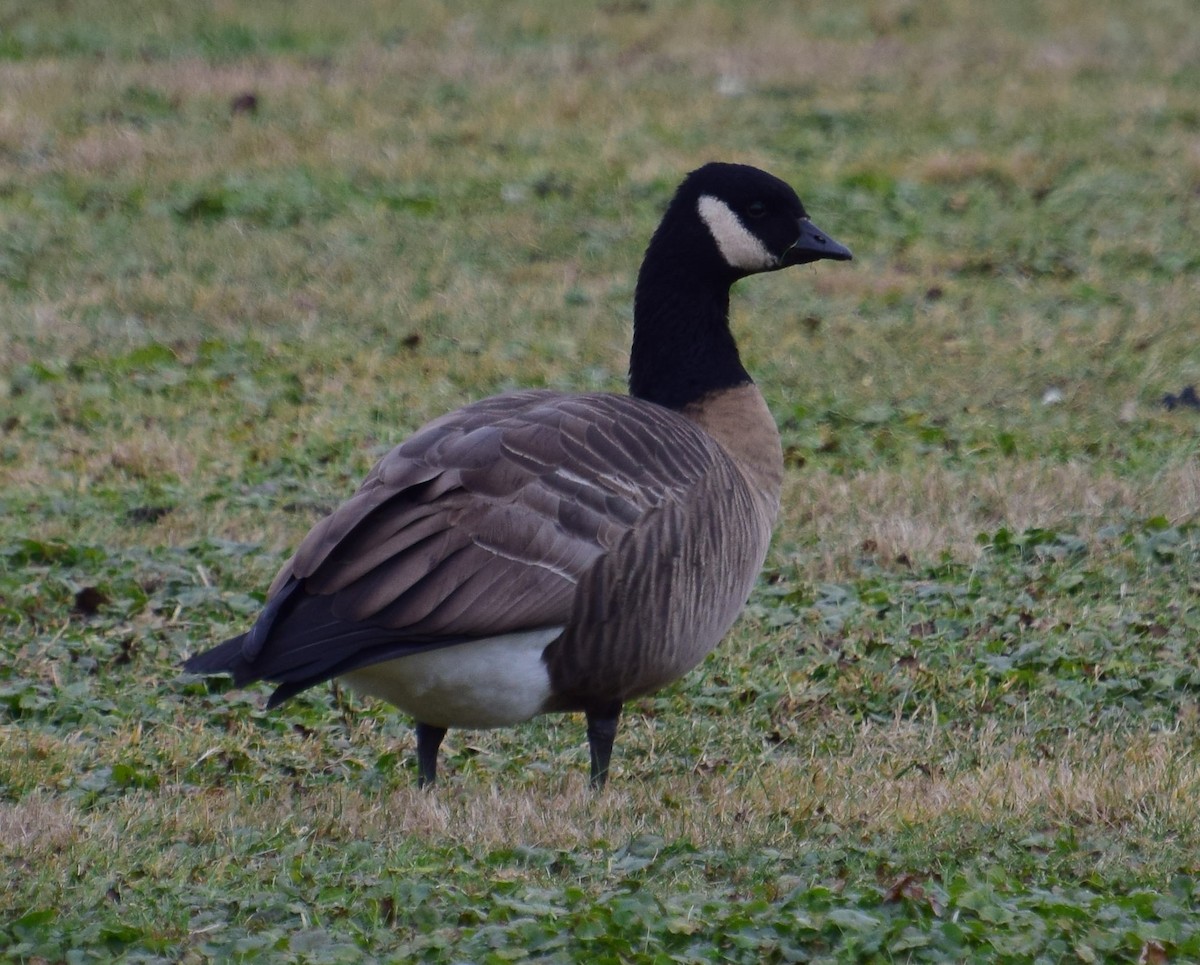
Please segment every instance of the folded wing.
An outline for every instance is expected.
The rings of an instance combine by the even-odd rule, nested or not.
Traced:
[[[354,497],[314,527],[275,580],[267,606],[251,631],[189,661],[186,668],[197,672],[232,671],[238,684],[262,678],[280,683],[272,704],[321,681],[364,666],[420,650],[523,631],[569,626],[577,613],[577,588],[594,566],[652,511],[685,498],[720,456],[715,443],[691,422],[665,409],[624,396],[525,391],[491,398],[436,419],[385,456],[372,470]]]

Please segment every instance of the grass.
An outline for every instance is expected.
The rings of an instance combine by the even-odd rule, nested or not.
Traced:
[[[960,0],[823,5],[643,2],[499,4],[95,3],[0,4],[0,843],[0,957],[16,961],[388,960],[441,962],[1180,961],[1200,957],[1199,552],[1196,411],[1160,404],[1200,377],[1195,341],[1200,203],[1200,49],[1185,0],[973,4]],[[680,175],[713,157],[757,163],[795,183],[818,223],[854,249],[857,261],[751,280],[736,291],[734,326],[783,432],[789,471],[777,541],[745,617],[703,668],[664,693],[629,706],[606,793],[589,795],[581,721],[555,717],[504,732],[451,732],[438,791],[416,793],[410,725],[381,706],[324,688],[266,714],[263,694],[180,677],[179,659],[247,625],[277,567],[315,519],[346,496],[379,453],[443,410],[512,386],[621,389],[636,260]]]

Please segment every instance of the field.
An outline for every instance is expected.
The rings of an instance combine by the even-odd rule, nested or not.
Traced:
[[[527,962],[1168,962],[1200,959],[1200,471],[1198,464],[1200,360],[1200,37],[1193,0],[764,2],[647,0],[485,2],[0,0],[0,868],[0,959],[14,961]],[[644,245],[678,179],[711,158],[755,163],[795,184],[815,220],[857,257],[747,280],[734,291],[734,331],[782,429],[789,471],[774,548],[747,611],[723,645],[681,684],[626,708],[608,789],[590,794],[582,719],[549,717],[506,732],[450,732],[434,792],[416,791],[411,723],[381,705],[323,686],[268,714],[265,692],[180,675],[180,659],[246,627],[277,568],[312,523],[348,495],[379,454],[442,411],[508,388],[623,389],[635,273]]]

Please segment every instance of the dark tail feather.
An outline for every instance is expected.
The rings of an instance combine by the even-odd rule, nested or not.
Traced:
[[[301,593],[301,582],[290,580],[265,607],[249,631],[227,640],[213,648],[189,657],[183,664],[184,671],[196,674],[229,674],[238,688],[264,679],[277,685],[266,706],[271,709],[305,689],[357,669],[422,651],[467,642],[468,637],[399,637],[396,630],[380,625],[341,619],[334,613],[335,597]]]
[[[185,671],[196,674],[211,674],[228,673],[232,676],[236,685],[241,686],[258,678],[245,658],[244,651],[247,634],[242,634],[227,640],[213,648],[189,657],[182,666]]]
[[[286,604],[289,610],[300,599],[297,595],[301,585],[299,581],[291,580],[284,587],[265,607],[252,627],[247,632],[227,640],[212,649],[193,655],[184,662],[183,667],[185,671],[198,674],[212,674],[227,673],[232,675],[234,683],[238,687],[265,678],[252,666],[259,657],[275,622],[280,616]]]

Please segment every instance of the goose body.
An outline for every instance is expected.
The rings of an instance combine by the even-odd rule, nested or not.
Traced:
[[[742,367],[728,325],[728,289],[739,277],[824,258],[847,259],[850,252],[814,228],[787,184],[746,165],[709,164],[682,183],[647,251],[637,287],[629,395],[523,390],[485,399],[433,420],[382,458],[353,497],[312,529],[271,586],[267,604],[252,629],[186,661],[189,672],[231,673],[238,686],[262,679],[276,683],[270,706],[335,676],[360,692],[383,699],[416,718],[421,783],[434,780],[438,744],[448,727],[506,727],[545,712],[582,711],[587,715],[594,784],[605,780],[621,704],[677,680],[716,647],[744,605],[765,557],[779,504],[783,467],[778,431],[760,393]]]

